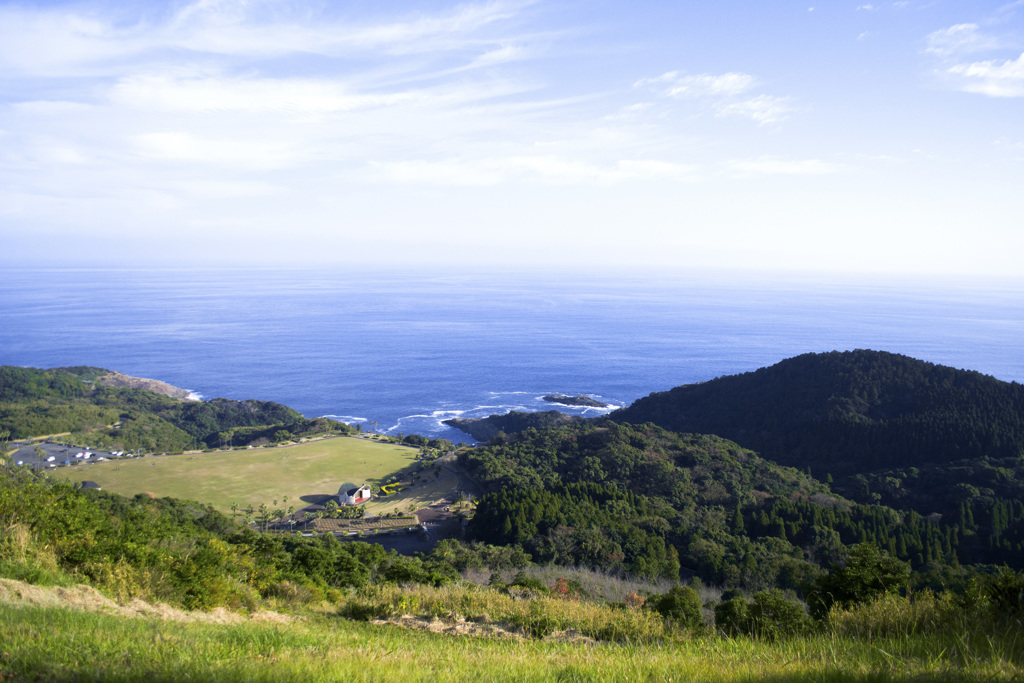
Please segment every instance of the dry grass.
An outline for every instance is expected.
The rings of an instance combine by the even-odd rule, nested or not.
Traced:
[[[145,618],[179,622],[199,622],[223,624],[241,623],[248,618],[279,623],[291,622],[294,618],[273,612],[258,612],[249,617],[221,608],[208,611],[183,611],[161,603],[151,603],[135,598],[122,603],[110,599],[91,586],[77,585],[66,587],[38,586],[15,580],[0,578],[0,602],[17,606],[49,607],[107,614],[120,617]]]
[[[522,571],[529,577],[539,580],[547,586],[553,585],[557,579],[564,578],[578,583],[589,599],[611,603],[623,603],[630,594],[646,595],[663,593],[676,584],[666,579],[646,580],[623,573],[610,572],[580,567],[543,566],[533,565]],[[489,583],[492,571],[470,569],[462,573],[463,578],[474,584],[485,585]],[[505,583],[509,583],[520,570],[510,569],[497,572]]]
[[[459,477],[443,469],[444,474],[438,478],[428,474],[421,483],[415,484],[396,493],[382,498],[375,498],[365,505],[368,515],[381,515],[394,512],[396,508],[403,513],[418,509],[428,506],[442,499],[453,495],[458,490],[460,481]]]

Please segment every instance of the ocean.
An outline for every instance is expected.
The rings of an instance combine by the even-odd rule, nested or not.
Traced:
[[[764,367],[800,353],[867,348],[899,353],[935,363],[974,370],[1008,381],[1024,382],[1024,283],[967,283],[744,277],[726,273],[659,275],[519,273],[349,269],[297,271],[259,270],[9,269],[0,288],[0,364],[40,367],[92,365],[168,382],[204,397],[255,398],[288,404],[308,417],[328,416],[388,433],[414,433],[472,443],[470,436],[441,424],[444,418],[554,409],[591,416],[612,410],[559,407],[541,400],[545,394],[588,394],[616,408],[655,391]]]

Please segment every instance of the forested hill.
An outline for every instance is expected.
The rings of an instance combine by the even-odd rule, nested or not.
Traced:
[[[1017,501],[965,508],[959,515],[925,516],[913,511],[899,512],[883,505],[853,503],[830,492],[827,486],[798,470],[777,465],[736,444],[716,436],[672,433],[650,424],[632,425],[606,422],[601,425],[579,421],[560,428],[525,431],[476,448],[460,451],[459,462],[487,493],[478,499],[476,513],[466,532],[474,539],[497,545],[520,544],[536,561],[627,570],[634,574],[674,578],[678,569],[694,571],[704,580],[732,586],[801,588],[830,563],[841,561],[852,544],[869,541],[927,574],[962,564],[1007,562],[1018,567],[1024,557],[1024,505]]]
[[[885,352],[860,350],[802,355],[756,371],[654,393],[608,416],[617,422],[652,423],[673,431],[712,433],[728,438],[781,464],[810,470],[818,477],[833,476],[847,495],[893,503],[951,505],[979,496],[1013,498],[1021,493],[1021,462],[1024,451],[1024,387],[970,371],[959,370]]]
[[[173,452],[188,449],[280,441],[301,435],[346,432],[351,429],[345,424],[322,418],[309,420],[288,406],[268,401],[215,398],[209,401],[188,401],[134,386],[107,386],[102,381],[110,376],[125,377],[100,368],[80,367],[46,369],[0,366],[0,429],[14,439],[55,434],[68,434],[67,442],[99,448],[143,449],[152,452]]]

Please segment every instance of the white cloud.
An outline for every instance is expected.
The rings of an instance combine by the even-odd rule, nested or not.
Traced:
[[[767,95],[761,95],[750,99],[733,102],[722,103],[717,106],[718,116],[740,116],[748,118],[756,122],[760,125],[768,125],[778,123],[786,119],[793,110],[789,103],[789,98],[776,97]]]
[[[10,74],[33,75],[73,75],[85,73],[118,73],[129,59],[135,67],[181,60],[183,56],[215,55],[240,58],[267,58],[292,54],[313,54],[337,57],[373,50],[393,55],[435,54],[461,49],[480,54],[479,67],[527,55],[522,45],[511,46],[509,34],[499,28],[532,2],[493,2],[464,5],[433,15],[422,14],[404,19],[358,22],[323,14],[312,18],[305,3],[240,0],[200,0],[190,4],[168,19],[139,18],[134,22],[121,22],[112,17],[85,16],[61,9],[31,10],[0,6],[0,66]]]
[[[450,159],[442,161],[419,161],[374,162],[372,166],[379,179],[418,184],[486,186],[512,181],[558,185],[585,183],[607,184],[628,181],[650,181],[654,180],[689,181],[696,179],[696,170],[693,166],[656,160],[621,160],[603,164],[587,162],[556,156],[515,156],[502,158],[468,159]]]
[[[1024,97],[1024,52],[1015,60],[997,61],[993,60],[957,65],[949,68],[948,73],[958,78],[961,89],[994,97]]]
[[[1002,46],[1001,41],[995,37],[982,33],[978,24],[972,23],[962,23],[929,34],[926,39],[926,52],[942,57],[959,54],[965,54],[997,49]]]
[[[280,79],[212,76],[196,78],[155,75],[130,76],[119,81],[112,90],[110,97],[113,102],[139,108],[169,111],[200,113],[209,112],[284,112],[318,114],[387,106],[407,101],[413,96],[408,93],[394,93],[372,94],[351,92],[344,84],[324,79]]]
[[[791,160],[768,156],[763,156],[757,158],[742,160],[735,160],[725,164],[726,172],[733,177],[747,177],[755,175],[823,175],[835,173],[841,170],[841,166],[815,159]]]
[[[203,165],[225,166],[245,170],[270,170],[288,167],[298,162],[302,156],[301,152],[291,147],[286,142],[245,139],[239,140],[202,138],[188,132],[170,131],[136,135],[131,138],[141,156],[154,160],[197,163]]]
[[[665,97],[675,99],[705,101],[720,116],[739,116],[751,119],[760,125],[774,124],[786,119],[792,111],[789,98],[763,94],[750,97],[741,97],[750,94],[757,84],[754,76],[740,72],[728,72],[720,75],[706,74],[687,75],[677,71],[672,71],[655,78],[640,79],[633,87],[646,87]]]
[[[206,199],[225,199],[263,197],[279,193],[279,188],[268,183],[255,181],[246,182],[240,181],[221,181],[213,179],[205,179],[201,181],[184,181],[168,183],[167,188],[191,196]]]
[[[655,78],[642,79],[636,83],[635,88],[648,86],[663,95],[675,98],[694,98],[739,95],[751,89],[755,82],[754,77],[746,73],[730,72],[719,75],[705,74],[685,75],[673,70]]]

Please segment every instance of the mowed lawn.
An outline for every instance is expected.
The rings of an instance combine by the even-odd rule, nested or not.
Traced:
[[[153,456],[60,468],[50,472],[54,477],[76,482],[91,480],[97,482],[103,489],[128,496],[147,491],[157,497],[173,497],[207,503],[228,514],[234,502],[242,509],[251,504],[257,509],[261,503],[272,507],[275,499],[280,507],[293,506],[299,509],[325,495],[336,495],[340,485],[347,482],[380,485],[389,476],[411,465],[419,453],[415,448],[373,442],[365,439],[340,437],[290,446],[168,456]]]

